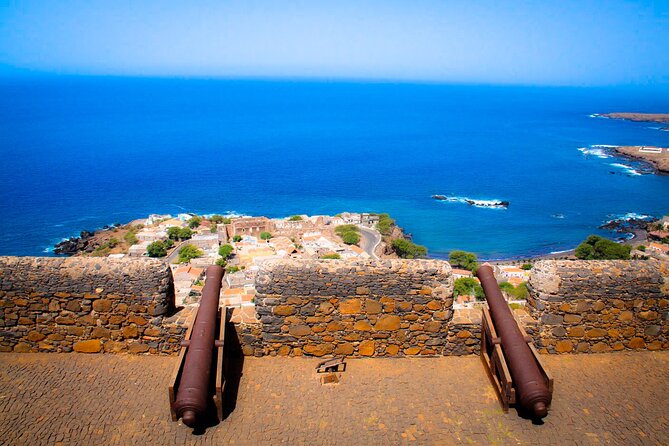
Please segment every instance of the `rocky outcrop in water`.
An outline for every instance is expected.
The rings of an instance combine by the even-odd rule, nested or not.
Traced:
[[[54,253],[60,255],[72,256],[80,252],[90,252],[95,248],[89,244],[95,233],[90,231],[85,230],[81,232],[79,237],[72,237],[66,240],[64,240],[56,244],[54,249]]]

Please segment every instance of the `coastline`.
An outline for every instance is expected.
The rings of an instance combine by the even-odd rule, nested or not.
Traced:
[[[657,174],[665,175],[669,175],[669,148],[657,147],[635,146],[616,146],[613,150],[617,156],[638,161],[642,161],[651,165]],[[643,150],[659,150],[659,153],[645,152]]]

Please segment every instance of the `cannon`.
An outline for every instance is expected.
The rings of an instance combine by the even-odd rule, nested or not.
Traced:
[[[495,279],[492,267],[486,264],[478,268],[477,275],[482,285],[489,308],[489,313],[484,308],[484,315],[482,335],[482,355],[492,347],[493,353],[486,358],[490,376],[495,376],[496,383],[506,409],[509,402],[519,404],[520,408],[533,419],[540,420],[546,416],[552,399],[552,379],[539,359],[530,339],[522,330],[512,313]],[[511,377],[508,389],[504,389],[504,373]],[[501,344],[501,354],[495,350]],[[492,322],[492,327],[486,326]],[[490,338],[486,341],[486,334]]]
[[[206,277],[199,308],[196,314],[194,322],[182,345],[185,349],[185,358],[182,351],[179,367],[175,375],[174,384],[170,391],[172,417],[176,422],[180,417],[187,426],[194,427],[203,424],[209,406],[210,396],[210,382],[214,351],[218,346],[216,371],[217,377],[217,393],[220,392],[220,382],[222,371],[222,348],[225,319],[225,312],[219,313],[219,301],[222,278],[225,270],[218,266],[209,266],[206,271]],[[216,338],[217,325],[221,336],[217,342]],[[221,396],[217,394],[219,406]]]

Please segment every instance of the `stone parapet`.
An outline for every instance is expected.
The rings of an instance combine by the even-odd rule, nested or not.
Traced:
[[[61,258],[0,257],[0,351],[109,352],[127,351],[133,353],[173,353],[179,350],[179,343],[186,329],[185,320],[174,314],[174,288],[169,266],[161,261],[149,259],[105,259],[83,257]]]
[[[528,306],[532,315],[541,322],[534,340],[541,351],[551,353],[582,352],[599,352],[643,349],[656,350],[669,348],[669,297],[667,264],[655,261],[563,261],[549,260],[536,262],[530,276]]]
[[[365,356],[441,355],[447,341],[452,310],[453,278],[450,265],[446,262],[434,260],[391,260],[369,261],[305,260],[281,260],[264,262],[256,280],[256,310],[261,320],[264,354],[325,356],[330,355]]]

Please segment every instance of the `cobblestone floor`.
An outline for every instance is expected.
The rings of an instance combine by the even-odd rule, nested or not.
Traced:
[[[545,357],[557,381],[552,410],[543,425],[534,425],[513,412],[503,415],[478,357],[351,360],[338,385],[321,386],[313,369],[318,360],[299,358],[248,358],[243,366],[235,407],[226,420],[198,435],[184,425],[170,422],[166,388],[176,357],[141,357],[125,355],[45,354],[0,354],[0,443],[16,445],[67,444],[79,445],[126,444],[228,444],[383,445],[406,444],[522,444],[561,445],[600,444],[669,444],[669,351]]]

